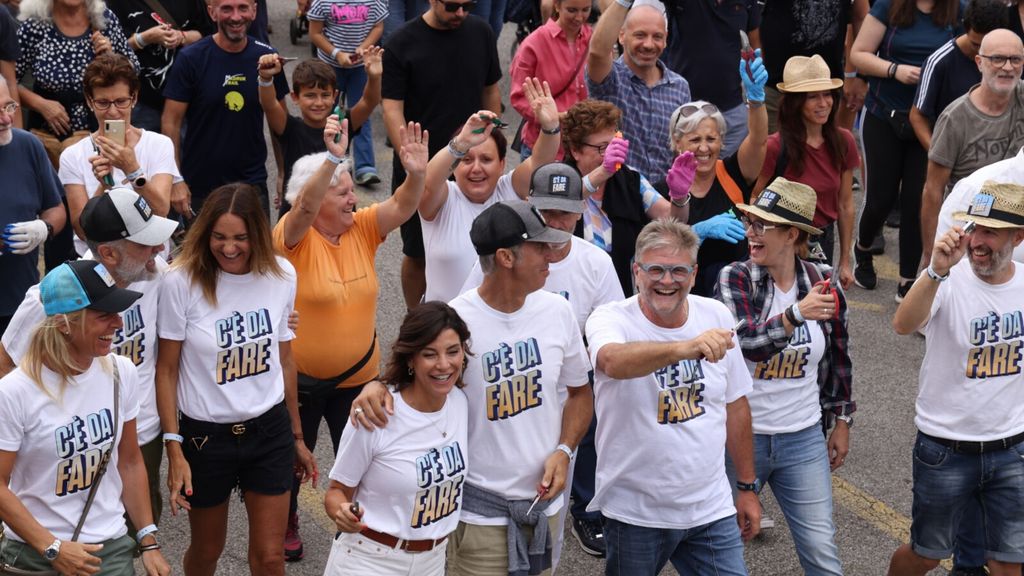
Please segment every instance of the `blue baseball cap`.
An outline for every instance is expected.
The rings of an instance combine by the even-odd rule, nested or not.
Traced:
[[[47,316],[78,311],[87,308],[104,312],[119,313],[125,310],[141,297],[142,293],[117,287],[113,278],[107,269],[101,263],[91,260],[77,260],[60,265],[45,276],[39,286],[41,300]]]

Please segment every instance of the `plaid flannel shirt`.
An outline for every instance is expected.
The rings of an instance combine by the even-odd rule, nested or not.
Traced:
[[[715,296],[730,309],[737,320],[746,320],[737,333],[744,358],[752,362],[764,362],[787,347],[790,339],[785,330],[782,313],[768,317],[773,302],[775,286],[766,269],[749,260],[728,265],[721,272]],[[832,416],[851,415],[856,409],[856,404],[852,399],[852,363],[849,353],[849,337],[847,329],[848,309],[844,292],[839,284],[833,283],[839,297],[839,318],[828,321],[819,321],[828,345],[818,366],[819,399],[822,409],[831,412]],[[831,268],[797,259],[797,270],[798,301],[809,293],[813,283],[806,267],[813,267],[822,280],[832,277]]]

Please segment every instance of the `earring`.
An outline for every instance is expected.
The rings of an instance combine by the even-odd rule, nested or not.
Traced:
[[[414,376],[414,372],[412,368],[410,367],[407,368],[408,374],[410,376]]]

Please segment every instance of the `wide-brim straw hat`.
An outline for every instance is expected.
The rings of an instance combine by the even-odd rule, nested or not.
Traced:
[[[756,199],[752,205],[744,204],[737,205],[737,208],[746,213],[752,214],[766,221],[774,223],[793,226],[812,235],[822,235],[822,230],[815,228],[812,224],[817,202],[816,192],[809,186],[778,177],[767,186]]]
[[[794,56],[788,59],[785,65],[783,73],[783,82],[777,84],[778,90],[782,92],[813,92],[837,89],[843,86],[843,80],[836,78],[831,78],[831,73],[827,63],[820,55],[816,54],[810,57],[802,56]]]
[[[983,183],[979,191],[972,200],[966,211],[958,211],[953,214],[953,218],[957,220],[971,220],[982,226],[999,229],[1019,228],[1024,227],[1024,186],[1010,183],[1001,183],[990,180]]]

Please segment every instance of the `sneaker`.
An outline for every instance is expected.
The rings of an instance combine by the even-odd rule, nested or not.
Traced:
[[[869,290],[873,290],[876,286],[877,282],[877,276],[873,264],[873,257],[870,251],[863,250],[856,246],[854,248],[856,263],[854,274],[856,284],[862,288]]]
[[[900,228],[901,216],[900,210],[898,208],[891,210],[887,218],[885,224],[887,227],[899,229]]]
[[[953,570],[949,574],[952,576],[987,576],[989,573],[985,566],[968,568],[966,567],[959,567],[955,566]]]
[[[896,303],[901,303],[909,291],[913,284],[913,281],[901,281],[897,287],[897,291],[895,297]]]
[[[584,552],[593,556],[601,558],[605,556],[606,546],[603,536],[602,526],[600,520],[594,520],[580,519],[573,517],[572,520],[571,532]]]
[[[285,560],[289,562],[300,561],[304,555],[303,544],[299,533],[298,516],[295,514],[289,517],[284,544],[284,550]]]
[[[885,241],[884,234],[879,233],[876,237],[869,249],[869,252],[873,255],[880,255],[884,254],[885,250]]]
[[[368,171],[356,175],[355,181],[359,185],[365,186],[377,184],[381,181],[378,175],[375,171]]]
[[[859,178],[855,176],[854,176],[852,184],[852,191],[857,191],[861,190],[861,186]]]

